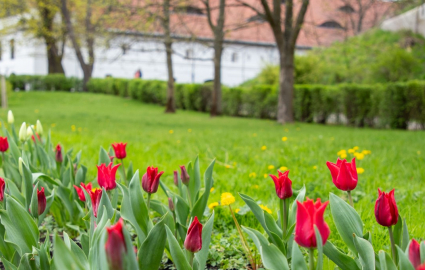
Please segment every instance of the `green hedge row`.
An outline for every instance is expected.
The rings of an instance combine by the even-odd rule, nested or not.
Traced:
[[[67,77],[63,74],[51,74],[43,76],[39,75],[12,75],[8,77],[8,81],[11,83],[14,90],[40,90],[63,91],[82,91],[82,80],[74,77]]]
[[[306,122],[346,124],[350,126],[407,129],[409,122],[415,122],[424,128],[425,122],[425,81],[408,81],[410,82],[369,85],[345,84],[332,86],[326,85],[295,85],[294,115],[297,121]],[[223,87],[222,100],[223,115],[276,119],[278,87],[273,85],[256,85],[249,87]],[[140,101],[146,103],[165,105],[167,84],[163,81],[154,80],[106,78],[102,79],[94,78],[88,82],[88,92],[116,95]],[[175,90],[176,106],[181,109],[208,112],[210,107],[210,100],[212,89],[212,83],[204,84],[175,84]],[[80,89],[70,84],[78,80],[52,75],[43,77],[37,76],[15,76],[9,79],[15,89],[19,89],[28,82],[34,84],[33,90],[41,90],[50,89],[59,90]],[[58,78],[55,84],[47,82],[54,81],[48,76]]]

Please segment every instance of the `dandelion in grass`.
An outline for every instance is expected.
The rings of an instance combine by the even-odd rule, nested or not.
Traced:
[[[352,154],[356,152],[355,151],[354,149],[350,149],[349,148],[348,153]]]
[[[260,208],[267,212],[267,213],[272,214],[271,208],[270,210],[267,206],[266,206],[262,204],[258,205],[260,206]]]
[[[212,210],[213,209],[218,206],[219,206],[219,203],[218,202],[214,202],[210,204],[209,203],[208,208]]]
[[[213,186],[210,190],[210,192],[213,192],[215,189]]]
[[[356,170],[358,174],[363,174],[365,170],[362,168],[357,168]]]
[[[256,178],[256,176],[257,176],[255,172],[253,172],[249,174],[249,177],[252,178]]]
[[[259,189],[259,185],[253,185],[252,187],[255,189]]]
[[[314,167],[313,165],[313,169],[316,170],[317,168],[316,164]]]
[[[235,198],[231,193],[227,192],[221,194],[221,205],[226,206],[226,205],[230,205],[235,202]]]
[[[273,170],[275,167],[273,165],[269,165],[268,168],[269,170]]]
[[[355,156],[357,160],[361,160],[364,159],[364,154],[360,153],[356,153],[358,152],[354,153],[354,157]]]
[[[356,151],[360,149],[358,148],[360,147],[356,146],[352,148]]]
[[[262,146],[261,149],[262,150],[264,151],[268,148],[266,146]]]
[[[76,130],[76,126],[75,125],[71,125],[71,129],[74,133]]]
[[[278,169],[282,172],[289,170],[288,169],[288,168],[284,166],[283,166]]]
[[[268,177],[268,174],[265,174],[263,175],[265,179],[266,178]]]
[[[231,166],[227,164],[226,163],[225,168],[230,168]]]
[[[169,130],[169,134],[173,134],[175,132],[173,130]]]
[[[188,129],[188,132],[191,133],[192,131],[192,129]]]
[[[282,137],[282,141],[284,142],[288,140],[288,138],[286,137]]]
[[[240,211],[239,207],[238,209],[237,207],[235,210],[235,213],[239,213]]]

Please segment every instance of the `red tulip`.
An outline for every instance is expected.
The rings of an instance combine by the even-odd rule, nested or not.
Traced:
[[[38,139],[38,141],[41,141],[41,139],[38,133],[36,133],[36,135]],[[35,140],[35,136],[33,135],[32,134],[31,139],[35,142],[33,143],[37,142]]]
[[[380,225],[388,227],[394,225],[398,222],[398,211],[394,196],[394,189],[388,193],[383,192],[382,193],[380,189],[378,189],[379,195],[378,199],[376,200],[375,207],[375,214],[376,220]]]
[[[55,152],[55,158],[56,162],[62,163],[63,161],[62,149],[59,143],[56,147]]]
[[[421,265],[420,248],[420,244],[414,239],[413,239],[409,247],[409,259],[413,266],[416,268]]]
[[[120,159],[124,159],[126,156],[126,147],[127,143],[114,143],[116,144],[112,144],[113,150],[114,148],[115,156],[116,158]]]
[[[38,208],[38,215],[40,215],[45,211],[46,207],[46,197],[44,191],[44,187],[41,187],[41,188],[40,192],[37,187]]]
[[[295,241],[301,246],[308,248],[316,248],[317,246],[315,231],[314,226],[315,225],[320,233],[323,241],[323,245],[325,244],[330,234],[330,230],[329,227],[325,221],[323,216],[326,208],[329,202],[325,202],[322,204],[319,198],[314,204],[313,200],[307,198],[306,202],[300,203],[302,202],[297,201],[297,205],[298,205],[296,217],[295,237]]]
[[[97,217],[97,215],[98,209],[102,194],[102,190],[99,188],[94,189],[87,192],[89,193],[91,199],[92,205],[92,210],[95,217]]]
[[[283,200],[287,198],[288,198],[292,197],[293,193],[292,188],[292,181],[288,178],[289,170],[283,173],[279,171],[278,172],[278,176],[272,175],[270,173],[270,176],[273,180],[275,185],[276,193],[279,198]]]
[[[98,183],[100,187],[104,187],[107,190],[111,190],[115,188],[116,186],[116,172],[118,168],[121,164],[115,165],[117,166],[112,167],[112,162],[107,166],[106,167],[104,163],[99,166],[97,166],[98,170]]]
[[[174,203],[172,199],[173,198],[168,198],[168,202],[170,211],[172,211],[172,213],[175,209]]]
[[[176,171],[174,171],[174,183],[178,188],[178,181],[179,183],[178,176],[178,172]]]
[[[4,199],[5,183],[4,179],[0,177],[0,201],[3,201]]]
[[[150,166],[147,168],[147,172],[143,175],[142,180],[142,186],[145,191],[146,192],[152,194],[152,193],[156,193],[159,185],[160,176],[165,172],[163,171],[162,171],[158,173],[158,168],[150,167]]]
[[[202,248],[202,225],[199,221],[196,215],[190,226],[189,227],[186,238],[184,244],[185,249],[193,253],[195,253],[201,250]]]
[[[183,183],[183,184],[188,185],[190,180],[189,174],[188,173],[185,167],[186,166],[180,166],[181,170],[181,179]]]
[[[92,184],[90,183],[86,185],[84,183],[80,183],[80,186],[83,188],[77,187],[79,186],[74,185],[74,187],[77,193],[79,198],[81,201],[85,201],[85,195],[83,189],[84,188],[90,195],[89,191],[90,192],[92,188]]]
[[[345,191],[350,191],[355,189],[357,185],[358,181],[357,168],[356,170],[355,158],[353,158],[351,163],[347,162],[345,159],[340,161],[339,157],[336,163],[337,164],[329,162],[326,163],[331,173],[333,182],[338,189]]]
[[[123,232],[123,228],[124,224],[121,217],[118,222],[114,225],[105,229],[107,229],[108,237],[107,241],[105,245],[105,249],[108,261],[110,268],[108,269],[120,270],[124,268],[123,263],[123,258],[126,251],[126,245]]]
[[[0,152],[6,152],[8,150],[9,146],[7,137],[0,137]]]
[[[418,270],[425,270],[425,264],[423,264],[419,266],[415,269]]]

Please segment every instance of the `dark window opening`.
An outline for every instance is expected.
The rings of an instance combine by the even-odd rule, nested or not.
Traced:
[[[13,39],[11,40],[10,41],[10,57],[11,59],[15,59],[15,40]]]
[[[179,13],[183,13],[195,15],[204,15],[204,13],[202,9],[197,7],[191,6],[179,6],[174,9],[175,12]]]
[[[265,18],[264,20],[263,16],[257,15],[255,15],[247,19],[247,22],[256,22],[261,23],[265,22]]]
[[[344,29],[338,22],[334,21],[327,21],[318,26],[319,27],[333,29]]]
[[[186,59],[190,59],[193,58],[193,50],[191,49],[187,49],[185,53],[185,57]]]
[[[233,62],[237,62],[238,60],[238,54],[237,53],[233,53],[231,57],[231,61]]]
[[[340,11],[346,13],[355,13],[355,9],[352,6],[348,5],[343,5],[345,6],[341,6],[341,7],[337,9]]]

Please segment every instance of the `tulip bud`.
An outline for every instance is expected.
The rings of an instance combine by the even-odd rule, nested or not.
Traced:
[[[99,188],[94,188],[96,189],[88,190],[91,200],[92,204],[92,209],[94,217],[97,217],[97,213],[98,209],[102,194],[102,190]]]
[[[190,226],[189,227],[186,238],[184,244],[185,249],[193,253],[195,253],[201,250],[202,248],[202,225],[199,221],[196,215]]]
[[[185,184],[187,187],[189,184],[190,178],[188,173],[185,167],[186,166],[180,166],[181,170],[181,179],[184,185]]]
[[[174,183],[178,188],[178,181],[179,183],[178,176],[178,172],[176,171],[174,171]]]
[[[6,152],[8,150],[9,146],[7,137],[0,137],[0,152]],[[4,160],[3,161],[4,163]]]
[[[339,157],[336,163],[327,162],[327,165],[331,173],[332,178],[333,182],[338,189],[345,191],[350,191],[355,189],[357,185],[358,181],[357,168],[356,170],[355,158],[353,158],[351,163],[347,162],[345,159],[340,161]]]
[[[62,149],[60,145],[61,144],[58,144],[55,149],[55,158],[56,162],[62,163],[63,161]]]
[[[315,202],[312,200],[307,198],[306,202],[300,203],[302,202],[297,201],[297,207],[295,231],[295,235],[294,240],[301,246],[308,248],[316,248],[317,246],[315,230],[314,226],[315,224],[322,237],[323,245],[325,244],[330,234],[330,230],[327,224],[324,219],[324,213],[329,202],[325,202],[322,204],[320,198]]]
[[[4,199],[5,183],[4,179],[0,177],[0,201],[3,201]]]
[[[172,199],[173,198],[168,198],[168,202],[170,211],[174,212],[175,208],[174,203]]]
[[[46,197],[44,191],[44,187],[42,187],[40,191],[37,189],[38,208],[38,215],[40,215],[45,211],[46,207]]]
[[[292,182],[289,178],[288,176],[289,174],[289,170],[283,173],[279,171],[278,172],[278,176],[272,175],[269,176],[274,180],[275,187],[276,193],[279,198],[283,200],[287,198],[288,198],[292,197],[293,193],[292,188]]]
[[[18,162],[18,168],[21,175],[23,175],[23,166],[24,162],[22,158],[23,157],[19,157]]]
[[[43,128],[41,122],[38,120],[37,119],[36,126],[36,133],[38,133],[41,137],[43,134]]]
[[[34,125],[31,125],[27,127],[27,131],[26,132],[27,139],[34,135],[33,129],[34,131]]]
[[[14,122],[14,116],[11,110],[9,110],[8,113],[7,120],[9,124],[13,124]]]
[[[90,183],[86,185],[84,183],[80,183],[81,188],[75,185],[74,186],[75,189],[79,198],[81,201],[85,201],[85,194],[83,190],[84,189],[88,192],[89,196],[92,189],[92,184]]]
[[[163,171],[162,171],[158,173],[158,168],[150,167],[150,165],[147,169],[147,172],[143,175],[142,180],[142,187],[144,191],[150,194],[155,193],[157,192],[161,175],[165,172]]]
[[[126,147],[127,143],[115,143],[111,145],[113,148],[115,153],[115,157],[119,159],[124,159],[126,156]]]
[[[27,123],[23,122],[20,129],[19,134],[19,140],[22,142],[26,141],[27,137],[27,129],[26,124]]]
[[[120,270],[124,269],[123,263],[124,261],[124,257],[126,250],[126,245],[123,232],[123,228],[124,224],[121,217],[118,222],[114,225],[110,227],[107,227],[108,238],[105,247],[106,254],[108,261],[109,265],[109,269]]]
[[[420,251],[420,244],[414,239],[413,239],[410,244],[409,249],[408,256],[409,254],[409,259],[415,269],[420,266],[421,262]]]
[[[103,163],[99,166],[97,166],[98,170],[98,174],[97,179],[98,177],[98,183],[100,187],[104,187],[107,191],[110,190],[114,189],[116,186],[116,172],[118,168],[121,164],[118,164],[113,167],[112,166],[112,162],[107,166]]]
[[[394,194],[394,189],[388,193],[383,192],[379,189],[378,188],[379,196],[377,200],[376,199],[375,208],[375,215],[377,223],[381,225],[381,226],[385,226],[388,227],[397,224],[398,220],[398,209],[395,201]]]

